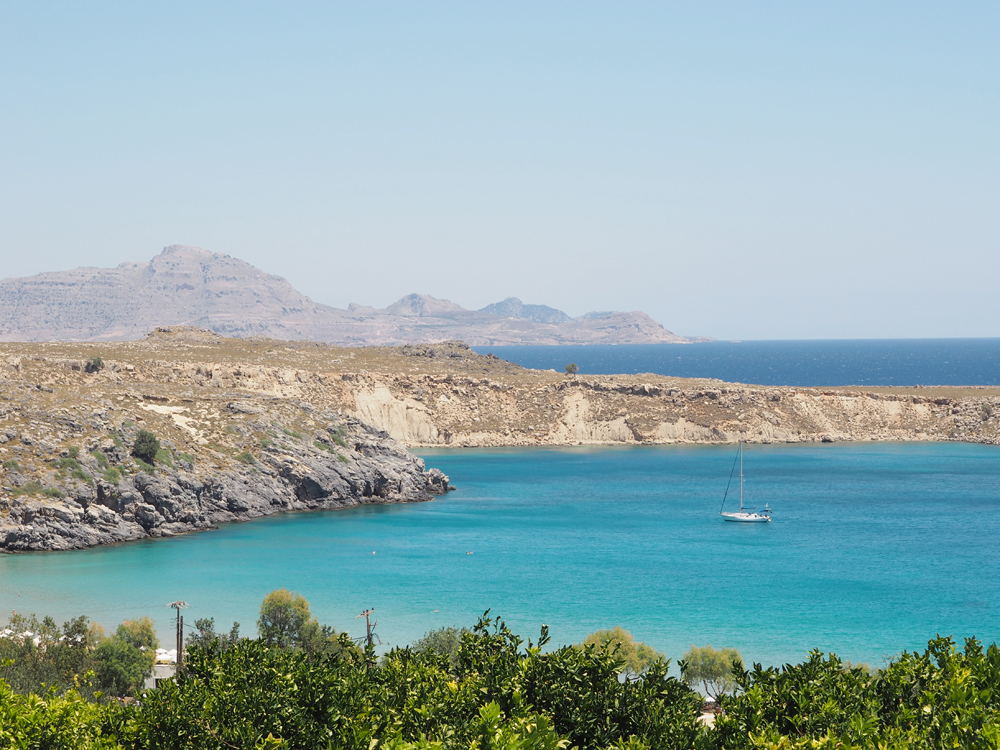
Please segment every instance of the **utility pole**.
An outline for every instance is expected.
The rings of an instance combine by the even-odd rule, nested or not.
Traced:
[[[372,646],[374,640],[378,640],[380,645],[381,642],[374,630],[378,620],[371,620],[375,608],[369,608],[358,615],[355,619],[363,617],[366,619],[366,633],[365,642],[368,647]]]
[[[177,610],[176,641],[175,676],[179,673],[182,666],[183,654],[183,617],[181,610],[190,606],[184,600],[178,600],[167,605]]]

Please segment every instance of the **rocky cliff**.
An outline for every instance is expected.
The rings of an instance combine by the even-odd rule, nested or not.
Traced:
[[[1000,444],[1000,388],[778,388],[653,376],[567,376],[556,372],[527,370],[494,357],[478,355],[462,343],[372,348],[338,348],[314,343],[230,339],[210,332],[181,328],[160,330],[141,341],[97,344],[2,344],[0,354],[0,549],[58,549],[170,534],[282,511],[340,507],[367,502],[407,502],[446,490],[448,479],[402,449],[406,446],[501,446],[839,441],[844,440],[954,440]],[[140,428],[159,435],[165,450],[151,474],[128,451]]]
[[[0,355],[0,550],[57,550],[171,535],[283,512],[337,509],[361,504],[423,501],[449,490],[448,478],[410,454],[386,432],[348,415],[276,394],[194,387],[139,376],[143,366],[112,361],[90,374],[85,361],[43,356]],[[155,433],[163,445],[151,466],[131,454],[140,429]],[[210,369],[196,376],[212,378]]]
[[[467,310],[449,301],[413,293],[382,310],[353,304],[346,310],[315,303],[279,276],[268,274],[238,259],[196,247],[169,246],[149,262],[122,264],[113,269],[85,268],[0,281],[0,341],[109,340],[138,339],[158,325],[191,325],[238,337],[266,336],[286,340],[305,339],[345,345],[425,343],[459,338],[475,345],[632,343],[684,343],[690,340],[677,336],[642,312],[591,313],[578,319],[543,305],[525,305],[513,297],[478,311]]]

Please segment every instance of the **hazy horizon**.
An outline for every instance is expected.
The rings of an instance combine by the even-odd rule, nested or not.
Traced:
[[[994,281],[1000,271],[1000,144],[1000,48],[994,43],[1000,8],[990,4],[768,4],[759,6],[566,3],[431,4],[196,5],[6,6],[0,10],[0,73],[8,116],[0,119],[0,220],[5,228],[0,278],[148,260],[169,244],[187,244],[230,255],[285,278],[314,301],[342,308],[352,302],[381,308],[414,291],[477,309],[511,296],[578,315],[594,310],[643,310],[675,333],[724,339],[996,338],[1000,307]]]

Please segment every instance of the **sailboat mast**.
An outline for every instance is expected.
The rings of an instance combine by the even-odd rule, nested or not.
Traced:
[[[742,441],[740,444],[740,509],[741,514],[743,511],[743,464]]]

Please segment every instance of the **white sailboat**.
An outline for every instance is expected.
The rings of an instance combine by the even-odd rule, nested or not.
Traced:
[[[725,504],[732,478],[732,472],[724,498],[720,514],[725,521],[749,523],[767,523],[771,521],[771,511],[767,503],[762,511],[758,512],[756,508],[744,506],[743,499],[743,450],[741,441],[739,445],[738,458],[740,467],[739,482],[739,489],[740,506],[738,512],[724,512]]]

